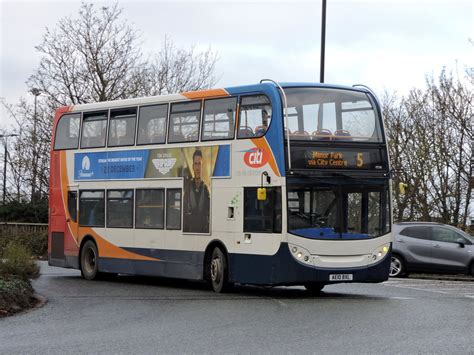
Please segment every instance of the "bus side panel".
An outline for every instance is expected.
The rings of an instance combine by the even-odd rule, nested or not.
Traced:
[[[306,266],[296,261],[291,255],[287,243],[281,243],[280,248],[276,254],[271,256],[261,255],[239,254],[229,254],[230,280],[233,282],[245,284],[270,285],[300,285],[311,282],[319,282],[329,284],[329,275],[334,274],[349,273],[353,274],[353,282],[382,282],[387,280],[391,257],[391,252],[387,253],[386,257],[381,261],[368,267],[364,267],[341,269],[325,269]]]
[[[113,258],[101,257],[99,260],[99,270],[105,272],[132,274],[176,278],[198,280],[203,279],[203,270],[204,252],[177,250],[154,249],[138,248],[122,248],[127,251],[143,257],[153,258],[156,260],[132,260]]]
[[[49,265],[70,268],[79,268],[78,251],[76,241],[67,223],[68,213],[65,204],[64,194],[68,195],[64,190],[68,186],[68,181],[66,161],[66,151],[52,151],[51,156],[50,194],[49,205],[49,219],[48,242],[48,257]]]

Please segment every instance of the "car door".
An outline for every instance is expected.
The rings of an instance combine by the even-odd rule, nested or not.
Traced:
[[[395,238],[395,242],[397,247],[407,263],[410,269],[426,269],[432,263],[432,247],[429,229],[425,226],[410,226],[402,229]]]
[[[457,241],[460,239],[464,240],[466,244],[471,244],[462,235],[449,228],[441,226],[434,227],[431,227],[432,231],[432,251],[433,267],[438,271],[463,271],[467,268],[470,261],[470,255],[467,248],[460,245]]]

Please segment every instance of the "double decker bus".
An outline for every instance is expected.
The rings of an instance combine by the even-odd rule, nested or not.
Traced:
[[[263,79],[259,84],[170,95],[77,105],[58,109],[54,118],[51,154],[48,251],[49,265],[79,269],[85,279],[92,280],[106,273],[156,276],[208,281],[215,292],[223,292],[235,283],[261,285],[303,285],[310,291],[320,291],[325,285],[341,282],[381,282],[388,279],[391,253],[391,210],[389,161],[380,106],[374,94],[367,88],[301,83],[281,84]]]

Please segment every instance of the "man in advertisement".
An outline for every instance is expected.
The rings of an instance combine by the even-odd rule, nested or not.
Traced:
[[[202,171],[203,155],[201,150],[196,149],[193,155],[193,166],[194,178],[188,180],[186,184],[184,198],[184,210],[183,231],[185,232],[200,233],[209,233],[210,194],[207,186],[202,180]]]

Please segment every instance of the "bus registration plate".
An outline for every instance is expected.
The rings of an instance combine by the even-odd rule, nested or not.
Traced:
[[[352,281],[353,279],[353,274],[330,274],[329,276],[329,280],[332,281]]]

